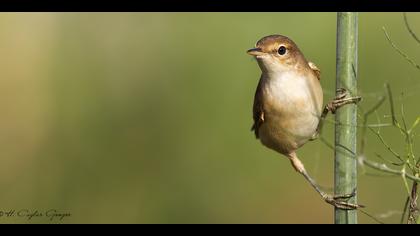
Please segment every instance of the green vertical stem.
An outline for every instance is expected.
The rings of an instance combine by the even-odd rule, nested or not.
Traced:
[[[357,108],[355,104],[350,104],[339,108],[336,113],[335,138],[335,195],[351,194],[357,187],[357,170],[356,147]],[[336,89],[345,88],[351,97],[357,94],[357,50],[358,20],[357,13],[337,13],[337,46],[336,69]],[[357,210],[343,210],[335,208],[335,224],[357,224]],[[348,200],[351,203],[357,203],[357,197],[356,195]],[[349,125],[339,125],[341,124],[351,124]]]

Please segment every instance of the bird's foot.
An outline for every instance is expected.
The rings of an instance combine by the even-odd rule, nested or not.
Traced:
[[[318,129],[312,136],[312,137],[308,140],[313,141],[319,138],[320,134],[319,135]]]
[[[336,94],[337,94],[334,100],[327,104],[327,109],[333,113],[334,115],[338,108],[339,108],[347,104],[355,104],[359,102],[362,98],[359,96],[351,97],[347,97],[348,95],[348,93],[346,89],[342,88],[338,89],[337,88]]]
[[[322,196],[325,201],[326,202],[336,207],[337,208],[345,210],[355,210],[359,208],[364,208],[365,206],[357,204],[351,203],[349,203],[346,201],[355,196],[355,189],[351,194],[347,194],[341,195],[332,196],[327,194],[322,194]]]

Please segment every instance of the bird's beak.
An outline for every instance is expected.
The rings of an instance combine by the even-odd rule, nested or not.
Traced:
[[[250,55],[255,56],[263,55],[264,53],[261,48],[253,48],[251,49],[250,49],[246,52]]]

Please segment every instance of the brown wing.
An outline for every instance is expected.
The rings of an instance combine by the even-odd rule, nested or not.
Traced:
[[[320,79],[321,72],[320,70],[314,63],[309,61],[308,64],[310,68],[314,71],[318,79],[319,81]]]
[[[264,121],[264,114],[262,100],[262,78],[260,78],[255,94],[254,98],[253,111],[253,117],[254,123],[251,129],[252,132],[253,130],[257,139],[259,138],[259,133],[258,135],[259,128]]]

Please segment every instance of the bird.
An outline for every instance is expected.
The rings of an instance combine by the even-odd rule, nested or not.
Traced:
[[[276,34],[266,36],[257,41],[254,48],[248,49],[247,53],[255,58],[261,71],[261,75],[255,92],[252,112],[254,122],[251,129],[263,145],[287,157],[296,171],[301,174],[320,195],[324,201],[338,208],[348,210],[356,209],[363,206],[346,202],[354,193],[337,196],[330,195],[321,190],[313,178],[308,173],[297,155],[297,150],[310,141],[317,139],[321,130],[324,119],[329,112],[334,113],[339,107],[360,101],[362,97],[349,97],[346,89],[338,89],[336,97],[323,107],[323,91],[320,80],[321,70],[312,62],[307,60],[295,42],[286,36]]]

